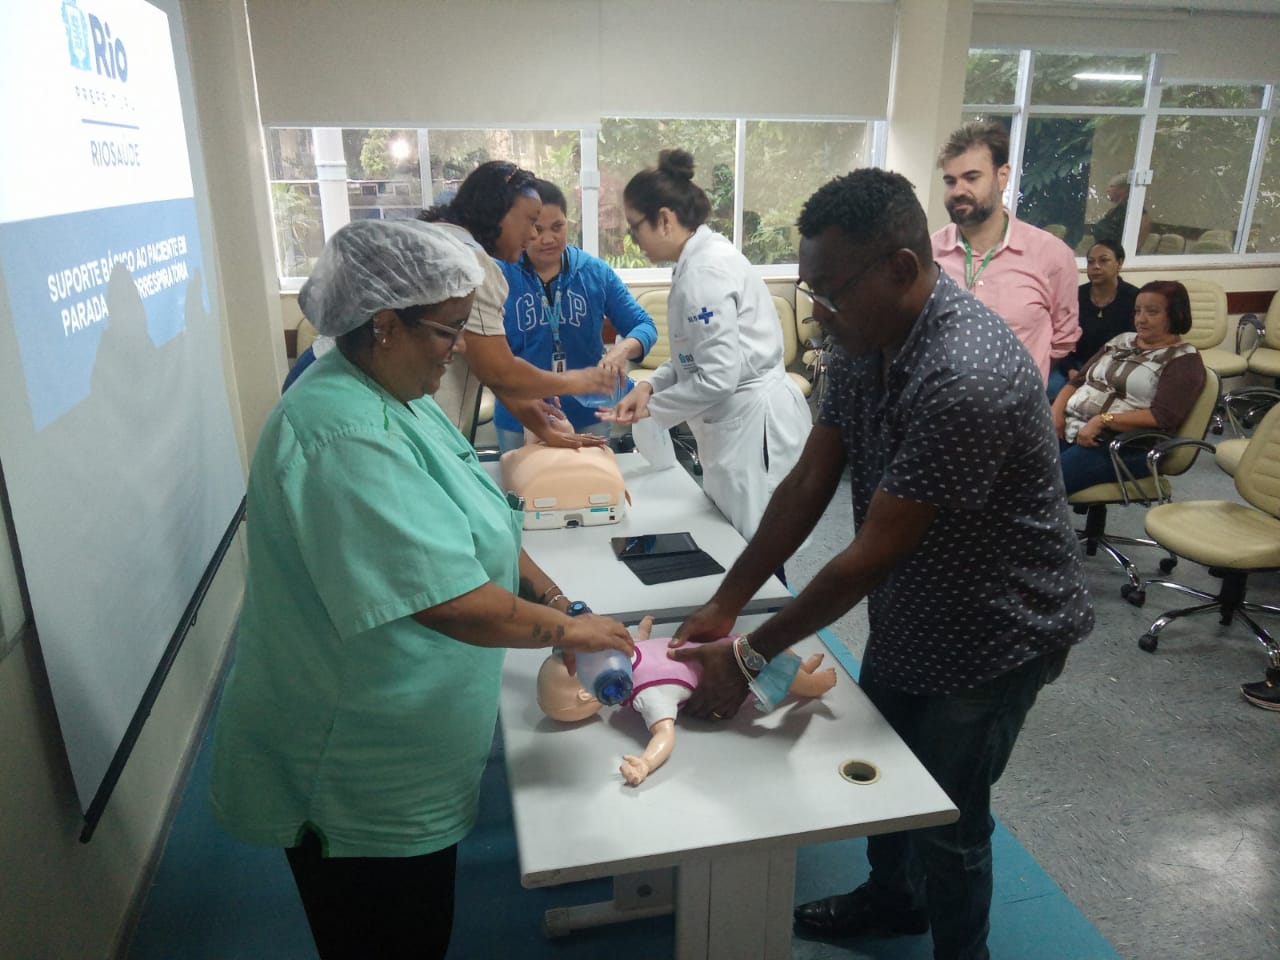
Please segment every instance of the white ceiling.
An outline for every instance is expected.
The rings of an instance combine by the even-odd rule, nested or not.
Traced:
[[[974,6],[986,8],[1014,6],[1052,8],[1074,7],[1113,11],[1173,11],[1197,13],[1227,13],[1280,14],[1280,0],[1051,0],[977,0]]]

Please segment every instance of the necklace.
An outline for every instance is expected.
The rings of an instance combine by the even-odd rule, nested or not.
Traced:
[[[1105,302],[1099,303],[1092,287],[1090,290],[1090,299],[1093,304],[1098,310],[1098,318],[1102,318],[1106,307],[1113,303],[1118,293],[1118,285]]]

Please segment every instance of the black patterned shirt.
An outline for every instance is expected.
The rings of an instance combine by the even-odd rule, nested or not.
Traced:
[[[850,468],[855,526],[861,526],[876,490],[936,507],[936,514],[921,543],[869,596],[870,633],[864,665],[882,684],[913,694],[947,694],[976,687],[1040,656],[1083,640],[1093,626],[1093,611],[1083,580],[1081,558],[1065,496],[1056,437],[1039,370],[1008,325],[941,271],[930,299],[885,375],[880,352],[854,357],[836,349],[818,422],[839,429]]]

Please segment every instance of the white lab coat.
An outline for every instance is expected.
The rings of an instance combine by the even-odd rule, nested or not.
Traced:
[[[803,395],[784,372],[781,325],[767,287],[728,240],[703,225],[688,240],[675,267],[668,303],[667,331],[671,356],[649,379],[654,391],[648,409],[656,424],[665,428],[687,420],[697,442],[705,492],[746,540],[754,534],[773,491],[798,461],[812,423]]]

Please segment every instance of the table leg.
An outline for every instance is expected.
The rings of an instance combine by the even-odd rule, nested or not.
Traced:
[[[675,869],[669,868],[613,877],[613,896],[612,900],[547,910],[544,916],[543,931],[548,938],[564,936],[574,931],[619,922],[668,914],[674,911]]]
[[[796,852],[788,847],[751,853],[739,853],[680,865],[677,879],[676,960],[788,960],[791,954]]]

